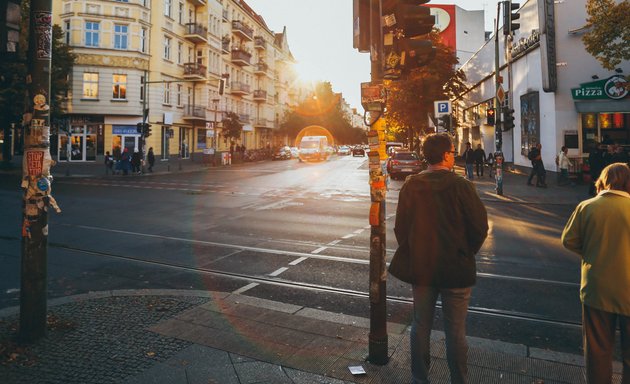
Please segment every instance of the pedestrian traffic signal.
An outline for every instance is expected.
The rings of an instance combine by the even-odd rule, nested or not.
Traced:
[[[383,45],[384,49],[383,74],[384,79],[396,80],[400,78],[403,73],[424,65],[434,58],[436,49],[430,40],[420,38],[432,31],[435,23],[435,16],[430,14],[430,8],[421,5],[429,2],[429,0],[383,0],[382,5]]]
[[[488,108],[486,111],[486,124],[492,126],[496,125],[495,124],[495,109],[493,108]]]
[[[503,131],[506,131],[511,129],[515,127],[514,120],[515,120],[513,115],[515,111],[512,109],[508,107],[504,107],[503,112],[503,120],[502,127]]]
[[[512,34],[512,33],[520,28],[520,24],[513,21],[520,18],[520,14],[517,12],[512,13],[520,8],[520,3],[514,3],[510,0],[508,0],[503,2],[503,34],[507,36]]]
[[[438,132],[440,127],[441,128],[446,132],[450,132],[452,127],[451,126],[451,116],[447,114],[445,115],[441,115],[438,119]]]

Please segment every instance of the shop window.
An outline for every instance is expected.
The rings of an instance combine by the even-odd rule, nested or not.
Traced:
[[[623,129],[625,128],[624,119],[624,114],[622,113],[615,113],[613,114],[612,115],[612,128],[615,129]]]
[[[582,117],[582,122],[583,128],[588,129],[595,129],[597,128],[596,119],[596,114],[583,114]]]
[[[602,130],[603,129],[610,129],[612,126],[611,121],[612,123],[611,114],[601,113],[603,114],[599,114],[599,124]]]

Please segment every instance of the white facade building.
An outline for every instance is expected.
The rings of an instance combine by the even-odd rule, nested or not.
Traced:
[[[499,52],[501,85],[507,93],[503,104],[514,110],[515,128],[502,133],[502,148],[506,161],[522,166],[531,167],[526,152],[539,141],[542,145],[543,162],[548,170],[555,170],[554,158],[562,146],[569,146],[569,156],[576,158],[579,164],[587,156],[590,146],[596,142],[609,141],[626,146],[630,145],[630,98],[627,92],[612,97],[608,92],[614,82],[627,84],[624,75],[630,71],[630,63],[626,60],[614,71],[607,71],[586,51],[581,39],[587,16],[584,0],[557,2],[550,0],[529,0],[520,8],[520,29],[516,31],[511,44],[504,44],[504,35],[499,31]],[[467,75],[469,90],[462,98],[453,101],[455,112],[459,122],[457,133],[460,152],[466,142],[481,144],[487,152],[496,151],[495,127],[486,124],[486,110],[492,107],[496,93],[495,78],[495,46],[493,37],[461,68]],[[512,56],[511,65],[507,65],[505,57],[506,46]]]

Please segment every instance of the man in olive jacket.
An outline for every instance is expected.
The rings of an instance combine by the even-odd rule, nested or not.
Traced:
[[[455,150],[450,137],[445,134],[433,134],[425,138],[422,148],[423,154],[429,165],[427,171],[408,177],[400,191],[394,232],[400,247],[408,247],[412,259],[414,311],[411,333],[411,369],[414,383],[427,383],[430,364],[430,336],[437,297],[441,296],[446,338],[447,358],[453,384],[467,383],[467,360],[466,319],[472,288],[476,280],[476,264],[475,257],[487,236],[488,226],[486,210],[471,182],[453,172]]]

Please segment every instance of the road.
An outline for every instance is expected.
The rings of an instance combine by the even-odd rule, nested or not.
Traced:
[[[345,156],[314,164],[301,163],[295,160],[253,163],[198,172],[136,177],[82,178],[65,178],[53,181],[53,192],[64,212],[51,215],[48,258],[49,297],[58,297],[98,290],[152,288],[200,289],[233,292],[357,316],[369,317],[368,283],[369,269],[369,188],[367,180],[367,158]],[[580,353],[579,261],[559,245],[560,232],[574,205],[568,204],[506,203],[485,198],[491,226],[490,234],[478,257],[478,281],[472,296],[468,334],[565,352]],[[17,180],[3,178],[0,182],[0,264],[0,308],[19,305],[19,287],[21,196]],[[396,322],[409,322],[411,293],[408,285],[390,277],[388,281],[388,320]],[[393,233],[397,196],[402,180],[390,183],[387,208],[387,252],[389,261],[397,246]],[[435,326],[441,329],[440,313]]]

